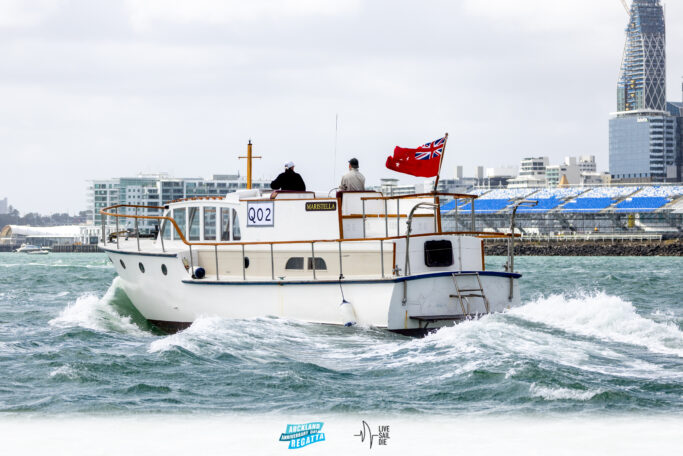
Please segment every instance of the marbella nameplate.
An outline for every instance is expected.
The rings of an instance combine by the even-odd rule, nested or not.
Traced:
[[[325,202],[307,202],[305,205],[305,211],[337,211],[337,201],[327,201]]]

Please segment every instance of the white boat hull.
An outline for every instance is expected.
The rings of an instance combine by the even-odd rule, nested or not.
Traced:
[[[498,312],[521,304],[517,282],[520,275],[495,272],[478,271],[479,277],[488,302],[488,310],[483,298],[458,299],[451,271],[372,280],[302,280],[298,281],[266,280],[261,281],[190,279],[179,257],[174,254],[145,254],[109,250],[108,254],[119,273],[121,286],[134,305],[147,320],[165,330],[172,331],[187,327],[200,316],[215,316],[232,319],[245,319],[272,316],[324,324],[343,325],[349,323],[349,313],[340,306],[344,297],[352,306],[356,322],[360,325],[379,327],[406,334],[423,334],[430,330],[489,312]],[[461,288],[478,287],[475,275],[457,277]],[[162,264],[166,267],[167,274],[162,273]]]

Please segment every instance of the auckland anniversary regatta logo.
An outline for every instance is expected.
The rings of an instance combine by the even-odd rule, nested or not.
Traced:
[[[312,423],[298,424],[288,424],[285,433],[282,433],[279,440],[289,442],[288,449],[293,449],[302,448],[308,445],[325,440],[325,434],[321,431],[324,424],[323,422],[310,422]]]

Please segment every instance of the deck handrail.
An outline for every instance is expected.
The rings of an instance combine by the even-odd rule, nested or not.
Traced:
[[[236,246],[241,247],[242,265],[242,272],[243,280],[246,280],[245,246],[251,246],[255,245],[270,246],[271,264],[271,277],[274,281],[275,276],[273,245],[310,244],[311,250],[313,280],[317,280],[316,269],[316,263],[315,243],[338,243],[339,249],[340,281],[343,277],[342,254],[342,242],[380,242],[381,277],[385,279],[384,248],[384,242],[390,240],[404,239],[408,242],[409,237],[419,237],[439,235],[472,235],[483,239],[490,238],[506,238],[511,235],[504,233],[470,232],[443,232],[412,234],[372,238],[336,239],[278,241],[245,241],[195,242],[188,241],[173,217],[163,216],[153,216],[137,215],[138,209],[143,208],[159,209],[155,206],[115,205],[99,210],[102,217],[102,240],[105,247],[107,243],[105,229],[107,216],[116,217],[118,227],[118,218],[134,218],[137,226],[137,219],[147,219],[166,220],[171,223],[182,242],[189,247],[190,267],[188,271],[193,279],[195,272],[192,251],[192,246],[212,246],[215,254],[216,270],[216,280],[220,280],[218,268],[218,246]],[[132,207],[136,209],[135,214],[119,214],[117,209],[122,207]],[[160,230],[157,237],[161,240],[162,251],[166,252],[163,240],[164,228],[160,222]],[[136,229],[137,250],[140,251],[140,232]],[[116,244],[119,249],[119,233],[117,228]],[[115,213],[107,212],[116,209]],[[396,271],[395,264],[392,270]]]
[[[150,216],[131,214],[122,214],[107,212],[109,210],[124,207],[153,208],[159,208],[155,206],[116,205],[100,209],[101,215],[119,218],[128,218],[147,219],[168,220],[173,226],[180,239],[185,245],[192,246],[221,246],[260,245],[301,244],[307,244],[313,242],[317,243],[326,242],[352,242],[371,241],[394,240],[405,238],[405,235],[370,238],[330,239],[303,240],[281,241],[247,241],[195,242],[188,241],[173,218],[165,216]],[[467,235],[476,236],[482,238],[506,238],[510,237],[510,233],[499,233],[468,231],[452,231],[454,232],[412,234],[411,237],[417,237],[437,235]],[[159,233],[162,237],[164,233]],[[519,233],[514,236],[519,237]]]

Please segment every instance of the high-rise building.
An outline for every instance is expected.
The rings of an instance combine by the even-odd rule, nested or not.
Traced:
[[[618,84],[617,103],[619,112],[650,110],[657,111],[664,111],[666,104],[666,50],[665,25],[663,9],[660,0],[633,0],[629,21],[626,31],[626,41],[622,61],[620,78]]]
[[[617,112],[609,122],[609,166],[612,179],[623,182],[636,181],[660,182],[679,180],[681,163],[678,157],[681,145],[678,138],[679,118],[667,110],[666,93],[666,76],[665,27],[664,12],[660,0],[633,0],[626,30],[626,39],[617,93]]]
[[[211,179],[193,178],[174,178],[165,173],[156,174],[140,174],[135,177],[126,177],[104,180],[93,180],[88,189],[87,199],[89,208],[89,221],[99,226],[102,220],[99,210],[114,205],[154,206],[158,207],[176,199],[204,196],[223,196],[227,193],[246,188],[246,179],[238,175],[214,175]],[[162,210],[150,209],[120,208],[118,213],[135,214],[149,216],[162,216]],[[154,219],[140,219],[137,224],[141,232],[148,232],[154,229],[158,222]],[[118,221],[120,229],[134,228],[134,219],[122,218]],[[270,181],[254,180],[252,184],[253,188],[269,189]],[[115,221],[110,217],[107,223],[111,226],[115,225]]]
[[[4,199],[0,199],[0,214],[7,214],[9,210],[8,205],[8,199],[5,197]]]

